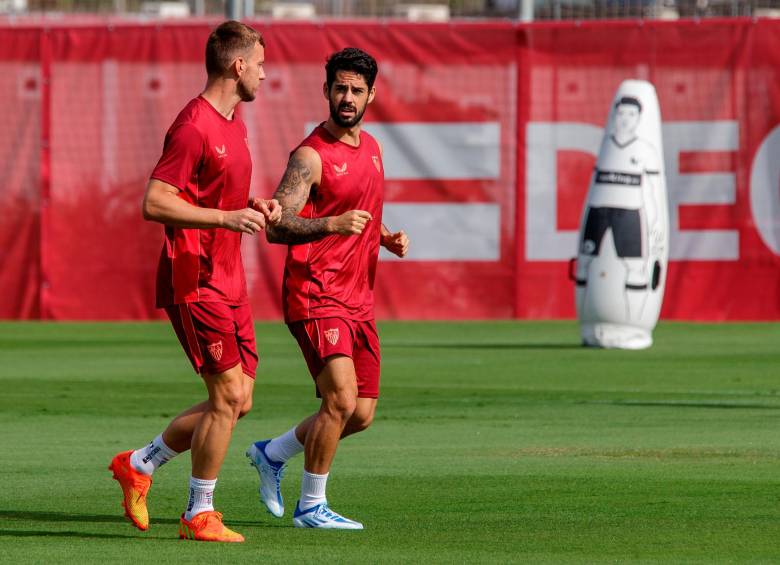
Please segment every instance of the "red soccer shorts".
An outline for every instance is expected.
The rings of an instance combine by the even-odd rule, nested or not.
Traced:
[[[357,321],[340,318],[322,318],[320,319],[302,320],[288,324],[288,328],[297,341],[305,359],[310,373],[314,379],[321,373],[329,357],[336,355],[344,355],[352,358],[357,378],[358,398],[379,398],[380,366],[380,349],[379,340],[374,321]]]
[[[167,314],[171,321],[177,336],[196,373],[215,374],[223,372],[241,363],[244,374],[254,378],[258,361],[250,304],[233,306],[217,302],[200,302],[173,305],[165,308]]]

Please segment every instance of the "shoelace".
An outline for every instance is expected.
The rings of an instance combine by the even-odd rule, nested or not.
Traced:
[[[220,525],[222,525],[222,513],[215,511],[207,514],[205,518],[205,526],[207,529],[211,522],[215,519],[219,522]]]
[[[284,477],[285,472],[287,468],[287,464],[286,462],[280,465],[282,466],[277,467],[271,464],[262,464],[265,466],[270,468],[272,473],[277,481],[281,481]]]
[[[319,513],[320,515],[324,515],[327,519],[336,520],[342,519],[344,518],[333,511],[327,506],[322,506]]]
[[[141,497],[145,497],[152,483],[151,480],[145,480],[138,477],[131,477],[131,484],[134,490],[138,491]]]

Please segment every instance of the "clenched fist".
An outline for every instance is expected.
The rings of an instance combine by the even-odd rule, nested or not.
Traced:
[[[331,217],[329,224],[329,232],[342,235],[357,235],[361,234],[372,217],[369,212],[361,210],[352,210],[339,216]]]
[[[221,226],[232,231],[246,233],[253,236],[257,231],[264,230],[266,226],[266,217],[260,212],[251,208],[244,209],[225,212]]]
[[[403,230],[395,233],[390,233],[382,236],[381,243],[386,249],[397,256],[402,258],[407,254],[409,245],[409,239]]]
[[[281,218],[282,212],[282,207],[276,199],[267,200],[256,197],[251,197],[249,201],[249,207],[263,214],[263,215],[269,224],[274,225],[278,224]]]

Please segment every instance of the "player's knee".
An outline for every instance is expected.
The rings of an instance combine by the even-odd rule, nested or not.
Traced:
[[[358,413],[356,412],[350,422],[350,426],[355,433],[364,431],[369,428],[373,421],[374,415],[373,413]]]
[[[233,418],[237,418],[244,406],[246,400],[244,390],[240,383],[227,382],[216,388],[212,400],[212,404],[216,412],[228,415]]]
[[[357,401],[356,397],[351,390],[338,390],[324,398],[326,409],[334,415],[339,417],[345,421],[350,419],[355,412]]]
[[[244,398],[244,401],[242,405],[238,414],[238,419],[243,417],[250,412],[253,406],[253,401],[251,395]]]

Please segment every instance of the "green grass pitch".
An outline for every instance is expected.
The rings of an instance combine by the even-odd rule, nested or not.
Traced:
[[[660,324],[653,348],[638,352],[591,350],[580,347],[575,322],[380,323],[383,351],[382,395],[373,428],[340,444],[327,492],[333,508],[366,524],[363,533],[294,530],[289,512],[297,497],[302,459],[293,460],[283,487],[288,515],[278,520],[259,509],[256,477],[242,453],[251,441],[281,433],[317,407],[310,379],[292,338],[281,323],[257,324],[261,361],[253,412],[238,423],[214,498],[227,523],[247,537],[245,544],[205,544],[177,540],[177,520],[186,500],[190,457],[185,454],[159,470],[150,493],[151,530],[139,533],[122,518],[119,488],[105,468],[114,452],[141,446],[155,436],[178,411],[204,398],[203,385],[190,369],[168,324],[97,324],[1,323],[0,330],[0,561],[6,563],[626,563],[780,563],[780,324]]]

